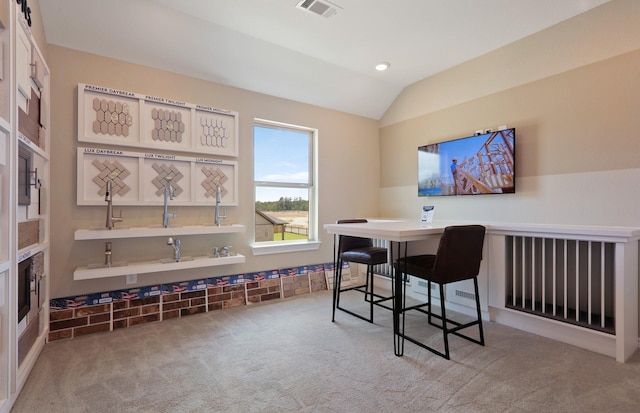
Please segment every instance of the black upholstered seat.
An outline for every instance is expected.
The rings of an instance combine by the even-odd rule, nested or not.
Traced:
[[[374,292],[374,266],[387,263],[387,249],[383,247],[374,247],[372,239],[341,235],[337,238],[337,256],[335,260],[336,266],[335,270],[332,321],[335,321],[336,308],[366,321],[373,322],[373,306],[378,305],[391,309],[381,304],[384,301],[389,300],[393,297],[385,297]],[[365,294],[365,299],[370,305],[368,318],[353,311],[340,306],[340,297],[341,293],[351,290],[361,292]],[[367,265],[365,284],[356,286],[342,287],[342,273],[343,263],[349,262]],[[337,221],[337,224],[360,223],[367,223],[367,219],[347,219]]]
[[[481,264],[485,230],[481,225],[447,226],[441,237],[437,253],[412,256],[401,258],[394,263],[398,275],[402,273],[427,280],[428,298],[427,303],[406,307],[406,284],[403,291],[401,314],[402,318],[399,335],[402,341],[401,348],[405,339],[447,359],[450,359],[448,335],[453,334],[484,346],[484,337],[482,325],[477,278]],[[445,296],[444,285],[468,279],[473,279],[474,284],[477,316],[477,320],[467,323],[461,323],[447,318],[445,307]],[[443,330],[444,342],[444,351],[437,350],[405,334],[405,325],[404,321],[405,313],[411,310],[416,310],[428,315],[428,323]],[[431,282],[439,283],[440,293],[440,315],[434,314],[431,299]],[[479,340],[463,334],[458,331],[478,324],[479,332]],[[440,319],[440,324],[432,323],[432,318]]]

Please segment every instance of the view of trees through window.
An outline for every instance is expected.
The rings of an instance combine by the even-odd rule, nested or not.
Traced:
[[[297,198],[293,199],[289,197],[282,197],[277,201],[264,202],[258,201],[256,203],[256,209],[264,211],[309,211],[309,203],[307,199]]]

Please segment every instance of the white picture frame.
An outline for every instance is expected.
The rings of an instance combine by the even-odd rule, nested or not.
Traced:
[[[114,204],[126,206],[164,205],[164,187],[167,177],[171,177],[171,184],[176,192],[171,204],[177,206],[205,206],[216,205],[216,185],[222,186],[221,206],[238,206],[238,181],[237,177],[238,165],[237,161],[225,160],[206,157],[194,157],[171,155],[149,152],[132,152],[103,147],[99,148],[77,147],[77,205],[105,205],[104,193],[107,181],[112,180],[112,195]]]
[[[239,118],[238,112],[164,98],[105,87],[78,83],[78,141],[92,143],[185,153],[196,153],[214,156],[237,157],[239,152],[238,142]]]

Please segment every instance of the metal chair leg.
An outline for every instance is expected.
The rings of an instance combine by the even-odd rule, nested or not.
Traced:
[[[484,338],[482,319],[480,306],[479,295],[479,291],[477,277],[475,277],[474,280],[474,288],[476,300],[477,317],[478,321],[479,330],[480,344],[484,346],[485,345]]]
[[[369,293],[365,293],[365,300],[369,297],[370,307],[370,319],[373,323],[373,318],[374,296],[374,292],[373,269],[373,265],[367,265],[367,279],[365,289]],[[368,291],[367,289],[368,286]]]
[[[443,357],[448,360],[450,359],[448,338],[449,330],[447,326],[447,322],[445,305],[444,290],[444,285],[440,283],[440,300],[441,304],[442,324],[444,340],[444,345],[445,351]]]
[[[431,285],[431,281],[429,280],[427,281],[428,297],[428,303],[427,301],[428,306],[429,307],[427,307],[429,311],[428,314],[428,324],[432,324],[432,315],[431,310],[432,312],[432,307],[431,302],[432,304]]]
[[[333,278],[333,289],[332,312],[332,322],[335,322],[335,317],[337,302],[336,303],[338,293],[337,289],[338,273],[338,262],[339,258],[338,253],[340,245],[340,241],[337,235],[334,235],[334,242],[333,261],[334,265]]]
[[[336,310],[339,305],[340,291],[340,287],[342,280],[342,261],[339,259],[336,265],[336,268],[334,268],[334,280],[333,301],[332,318],[332,322],[335,322],[335,318]]]

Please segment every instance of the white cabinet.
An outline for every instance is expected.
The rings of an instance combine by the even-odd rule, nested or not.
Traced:
[[[32,50],[31,42],[29,37],[23,28],[21,24],[16,24],[16,39],[15,43],[16,51],[15,65],[16,75],[16,81],[18,94],[17,99],[19,107],[25,110],[27,101],[30,97],[31,91],[30,67]]]
[[[32,369],[46,341],[49,323],[49,276],[50,260],[49,237],[49,182],[50,160],[49,101],[50,72],[16,1],[0,0],[0,231],[2,235],[0,239],[0,413],[9,412]]]

